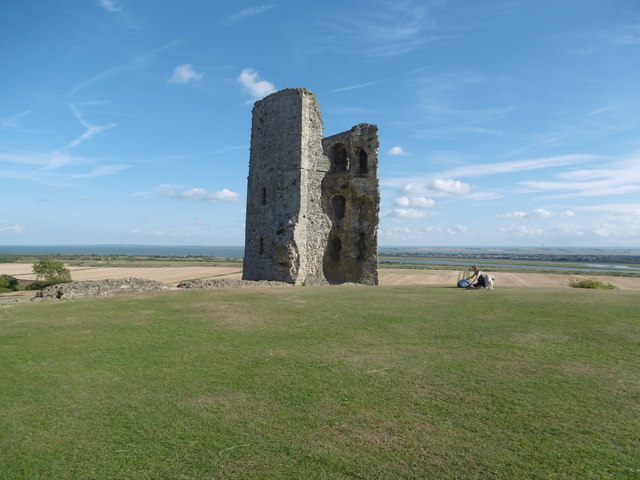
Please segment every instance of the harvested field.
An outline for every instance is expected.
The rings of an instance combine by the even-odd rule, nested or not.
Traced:
[[[132,277],[152,280],[173,285],[186,280],[205,280],[223,277],[228,278],[241,278],[241,270],[236,267],[221,267],[215,266],[197,267],[81,267],[68,266],[74,281],[116,279]],[[19,279],[30,280],[35,280],[30,264],[0,264],[0,273],[13,276]]]
[[[182,281],[190,280],[227,279],[241,279],[241,270],[235,266],[145,267],[79,267],[69,266],[74,281],[114,279],[121,279],[131,277],[153,280],[175,286]],[[412,285],[455,286],[460,272],[452,270],[389,268],[382,268],[379,272],[381,285]],[[494,274],[496,288],[509,287],[554,288],[569,288],[569,280],[575,278],[593,278],[589,275],[568,275],[564,274],[499,272]],[[640,277],[596,276],[600,281],[612,284],[622,290],[640,291]],[[31,269],[31,264],[12,264],[0,264],[0,274],[10,275],[23,280],[35,279]]]

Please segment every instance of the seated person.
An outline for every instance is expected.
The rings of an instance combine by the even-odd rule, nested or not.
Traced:
[[[473,275],[466,279],[469,283],[469,286],[466,288],[481,288],[485,287],[485,284],[483,272],[478,269],[480,268],[476,265],[472,265],[471,270],[473,271]]]

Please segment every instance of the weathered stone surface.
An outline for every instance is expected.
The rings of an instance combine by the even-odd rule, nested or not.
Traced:
[[[316,97],[307,89],[287,89],[268,96],[255,104],[253,112],[250,162],[248,185],[243,280],[276,280],[295,284],[360,283],[374,285],[378,283],[377,236],[379,204],[379,191],[377,173],[377,150],[379,145],[376,126],[365,124],[357,125],[347,132],[323,139],[322,117]]]
[[[192,280],[180,282],[177,286],[178,288],[189,289],[203,289],[226,288],[253,288],[276,287],[292,287],[291,283],[276,281],[269,281],[265,280],[259,281],[255,281],[235,279],[211,279],[207,280]]]

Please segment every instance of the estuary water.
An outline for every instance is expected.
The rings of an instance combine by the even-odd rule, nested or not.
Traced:
[[[460,266],[461,269],[468,270],[471,264],[477,264],[481,269],[488,269],[492,267],[515,268],[524,268],[534,270],[572,271],[590,273],[588,272],[611,273],[627,273],[640,274],[640,267],[634,267],[625,265],[607,264],[586,264],[578,266],[564,264],[560,264],[556,266],[542,265],[537,265],[527,262],[526,266],[521,264],[495,263],[479,259],[469,259],[457,261],[453,260],[421,258],[401,259],[395,258],[389,262],[383,259],[379,260],[381,264],[388,263],[392,263],[396,264],[401,263],[439,265]]]

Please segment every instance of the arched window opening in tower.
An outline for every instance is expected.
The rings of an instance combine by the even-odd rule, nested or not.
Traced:
[[[340,221],[344,218],[345,214],[346,202],[344,195],[336,195],[331,198],[331,204],[333,217],[336,221]]]
[[[348,169],[348,156],[347,151],[343,143],[338,143],[332,147],[331,159],[334,172],[346,172]]]
[[[368,172],[368,156],[365,150],[360,150],[359,153],[359,173],[362,175],[366,175]]]

